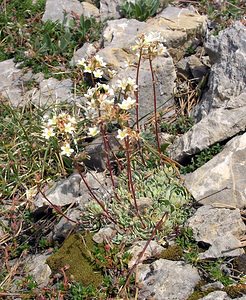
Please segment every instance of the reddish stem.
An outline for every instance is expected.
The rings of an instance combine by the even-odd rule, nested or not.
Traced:
[[[64,218],[73,223],[78,224],[78,222],[74,220],[73,220],[66,216],[58,206],[53,204],[42,191],[39,185],[37,185],[37,189],[38,191],[44,198],[52,207],[56,212],[64,217]]]
[[[100,129],[102,134],[104,145],[105,152],[106,156],[106,162],[108,171],[109,169],[110,176],[112,183],[115,196],[116,197],[119,202],[120,200],[120,199],[115,189],[116,187],[113,175],[113,171],[110,162],[109,154],[110,150],[110,146],[107,134],[105,128],[106,127],[102,124],[101,123]]]
[[[155,128],[155,132],[157,145],[158,152],[161,153],[161,151],[158,132],[157,115],[157,102],[156,91],[155,80],[153,68],[152,63],[152,59],[150,54],[149,56],[149,61],[151,73],[152,81],[153,91],[154,109]]]
[[[137,67],[136,80],[137,89],[135,93],[136,103],[136,122],[137,130],[138,134],[140,132],[139,121],[139,88],[138,90],[139,83],[139,78],[140,66],[142,55],[142,47],[140,50],[138,63]]]
[[[128,275],[127,275],[125,283],[122,289],[123,292],[124,290],[129,283],[129,281],[135,269],[139,263],[145,252],[152,239],[153,239],[157,232],[157,230],[159,230],[164,222],[166,222],[168,215],[168,214],[169,213],[165,212],[162,217],[157,223],[152,232],[150,237],[147,241],[141,252],[139,254],[137,259],[134,264],[129,271]]]
[[[77,170],[82,179],[88,190],[91,196],[98,204],[102,209],[105,214],[105,216],[115,224],[117,224],[117,222],[111,217],[109,212],[108,211],[105,207],[104,205],[96,196],[87,182],[83,174],[79,169],[78,167]]]
[[[138,205],[136,200],[136,196],[133,182],[132,177],[131,165],[130,158],[130,150],[129,143],[129,139],[128,135],[125,139],[126,152],[127,158],[127,169],[128,183],[128,187],[129,191],[131,194],[133,198],[135,208],[138,216],[140,220],[142,225],[144,228],[146,227],[143,221],[139,211]]]

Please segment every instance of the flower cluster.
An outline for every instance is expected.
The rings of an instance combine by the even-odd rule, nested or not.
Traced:
[[[82,59],[78,61],[78,66],[81,66],[83,69],[84,73],[88,73],[93,74],[94,78],[102,78],[104,73],[103,68],[107,67],[106,66],[106,64],[103,60],[99,55],[96,55],[90,59],[89,62],[86,62],[85,59]]]
[[[142,34],[136,41],[136,46],[135,44],[132,48],[134,51],[139,50],[141,51],[143,57],[144,56],[149,56],[153,57],[157,56],[162,55],[164,54],[166,49],[161,42],[162,38],[159,32],[151,32],[147,34]]]
[[[129,118],[129,110],[135,106],[136,100],[132,97],[137,88],[137,86],[132,78],[129,78],[118,80],[113,88],[105,84],[97,83],[94,87],[90,88],[84,96],[86,97],[87,101],[85,108],[85,113],[86,117],[90,122],[93,126],[88,128],[88,136],[95,136],[101,132],[98,126],[100,124],[118,123],[122,127],[126,126]],[[122,139],[122,134],[118,134],[119,138]],[[125,133],[124,129],[121,131]]]
[[[59,136],[62,142],[61,151],[61,155],[71,156],[70,155],[75,151],[73,150],[70,145],[72,139],[75,144],[76,140],[74,138],[74,134],[76,129],[76,125],[77,123],[74,117],[70,116],[69,114],[65,113],[61,113],[57,115],[54,115],[50,118],[46,116],[45,116],[43,120],[44,126],[42,136],[47,140],[48,140],[52,137],[57,136]]]

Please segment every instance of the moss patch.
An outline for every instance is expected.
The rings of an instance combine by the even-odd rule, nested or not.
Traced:
[[[102,283],[103,277],[101,273],[93,266],[91,256],[91,252],[95,244],[92,239],[92,234],[78,234],[80,233],[71,235],[68,239],[67,238],[61,248],[47,260],[47,262],[52,270],[52,271],[56,272],[65,266],[65,265],[69,265],[69,270],[68,268],[67,274],[73,277],[76,281],[81,283],[86,286],[92,284],[96,287]]]
[[[170,246],[166,249],[161,252],[160,254],[160,258],[171,260],[172,260],[176,261],[181,259],[183,255],[183,252],[181,246],[177,245],[174,245]]]

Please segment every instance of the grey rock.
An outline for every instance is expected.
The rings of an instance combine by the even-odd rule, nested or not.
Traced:
[[[140,31],[145,30],[146,26],[146,22],[141,22],[134,19],[130,19],[122,18],[124,19],[116,20],[112,20],[107,22],[107,26],[103,32],[103,39],[104,47],[110,46],[112,48],[119,48],[128,49],[135,44],[135,41]]]
[[[226,294],[228,293],[221,291],[214,291],[216,292],[212,292],[210,293],[206,296],[200,299],[201,300],[228,300],[232,299]]]
[[[191,55],[191,56],[183,58],[176,64],[176,68],[178,72],[185,76],[189,78],[191,77],[195,78],[199,81],[205,76],[208,74],[209,70],[209,68],[201,62],[201,60],[195,55]]]
[[[156,32],[160,33],[160,42],[162,42],[168,47],[178,47],[184,44],[191,36],[195,36],[204,32],[206,28],[206,17],[198,14],[195,11],[187,9],[182,9],[170,6],[165,9],[155,17],[150,19],[146,22],[141,22],[134,19],[124,19],[108,21],[105,29],[103,33],[104,46],[117,47],[127,49],[134,45],[138,36],[144,33]]]
[[[199,81],[205,76],[208,74],[209,70],[209,68],[201,62],[201,60],[195,55],[191,55],[189,58],[188,62],[189,68],[191,72],[193,77]]]
[[[99,136],[90,143],[89,145],[85,146],[85,147],[84,151],[88,154],[89,158],[89,159],[84,160],[84,163],[88,168],[99,171],[103,171],[107,168],[106,161],[106,154],[104,146],[103,137]],[[115,134],[110,134],[112,135],[108,135],[108,139],[111,150],[114,152],[120,149],[122,147],[121,146],[118,140],[115,136]],[[110,160],[113,161],[112,151],[109,155]]]
[[[60,81],[54,78],[48,78],[50,79],[45,79],[39,83],[39,89],[35,88],[28,92],[31,101],[37,105],[41,106],[64,102],[70,102],[75,100],[71,91],[73,84],[71,79],[65,79]]]
[[[159,14],[155,17],[148,20],[146,28],[141,32],[159,32],[161,37],[161,41],[168,47],[176,48],[181,46],[185,44],[191,37],[193,38],[197,36],[202,35],[205,33],[207,26],[207,17],[199,14],[193,9],[181,8],[169,6]]]
[[[13,59],[11,59],[0,62],[0,96],[9,100],[12,105],[15,106],[19,106],[23,101],[23,93],[21,77],[23,76],[23,70],[17,68],[15,63],[14,63]]]
[[[34,255],[30,256],[25,260],[27,261],[26,266],[25,268],[28,273],[33,276],[34,281],[35,280],[39,287],[44,287],[48,285],[50,278],[49,278],[52,272],[50,268],[46,262],[48,256],[44,254],[40,254],[38,255]]]
[[[130,268],[135,264],[138,259],[139,254],[141,253],[147,242],[148,241],[136,241],[138,242],[134,242],[132,246],[130,247],[128,251],[132,256],[128,263],[128,268]],[[143,255],[139,262],[140,263],[147,259],[151,258],[156,257],[165,249],[155,241],[150,241],[150,242]]]
[[[246,171],[246,133],[242,135],[234,138],[228,142],[222,152],[221,152],[208,162],[193,172],[185,176],[185,185],[195,199],[197,201],[202,204],[212,204],[220,203],[224,205],[232,206],[242,208],[246,206],[246,189],[245,191],[246,179],[245,175]]]
[[[117,233],[117,232],[113,226],[106,226],[108,227],[101,228],[98,232],[94,234],[93,239],[94,242],[99,243],[104,243],[102,242],[108,243],[114,238]]]
[[[206,291],[212,289],[221,290],[225,287],[224,286],[221,282],[217,281],[215,282],[209,283],[203,286],[200,287],[201,291]]]
[[[219,108],[212,111],[199,122],[193,126],[190,130],[183,135],[175,139],[174,143],[170,146],[168,150],[172,158],[177,161],[181,162],[187,157],[193,155],[214,144],[225,140],[237,134],[246,130],[246,93],[242,93],[242,94],[235,98],[233,98],[227,102],[227,106],[223,108]]]
[[[186,58],[183,58],[179,61],[176,63],[176,66],[177,72],[187,77],[188,79],[191,75],[191,74],[188,62],[188,57],[184,57]]]
[[[68,15],[67,14],[68,19],[70,19],[72,13],[76,13],[76,15],[81,16],[84,12],[84,10],[82,4],[77,0],[47,0],[44,14],[42,18],[42,21],[52,20],[53,21],[61,21],[61,23],[64,19],[64,13],[65,11]]]
[[[77,207],[73,208],[68,210],[70,211],[66,212],[66,214],[67,218],[63,217],[61,217],[60,221],[56,224],[55,225],[52,231],[52,240],[57,241],[55,240],[61,241],[65,240],[67,237],[77,225],[78,224],[79,224],[81,217],[81,210]],[[77,224],[75,223],[76,221],[77,223]]]
[[[236,22],[232,26],[220,32],[218,36],[210,36],[206,45],[206,49],[212,63],[211,73],[210,74],[208,84],[209,90],[204,96],[196,112],[197,119],[200,119],[204,113],[207,113],[211,110],[221,107],[227,107],[227,101],[233,98],[235,98],[245,91],[246,85],[245,77],[246,61],[246,30],[244,25],[240,22]]]
[[[127,51],[123,49],[116,47],[110,47],[110,46],[102,49],[97,52],[98,55],[103,58],[103,59],[107,65],[107,66],[116,71],[118,71],[122,69],[125,69],[127,65],[130,61],[131,64],[135,59],[135,56]]]
[[[79,204],[82,209],[86,203],[91,200],[91,197],[86,186],[81,178],[80,174],[75,173],[70,176],[66,179],[60,181],[55,184],[49,190],[45,192],[46,197],[51,201],[53,205],[64,206],[70,204],[75,203]],[[91,188],[93,192],[97,193],[101,192],[101,198],[103,194],[104,196],[108,195],[110,189],[109,182],[102,173],[98,173],[93,171],[86,173],[86,180],[88,184]],[[35,207],[41,207],[44,205],[49,205],[48,201],[40,194],[38,194],[34,203]],[[106,183],[107,187],[104,187]]]
[[[197,269],[187,264],[182,263],[184,262],[171,261],[163,259],[160,259],[148,265],[140,265],[138,271],[141,288],[139,292],[139,299],[150,299],[151,296],[156,300],[186,300],[193,291],[200,279]]]
[[[70,63],[73,67],[74,66],[78,63],[79,59],[80,61],[83,57],[85,60],[94,55],[97,51],[93,44],[89,43],[86,42],[81,48],[76,51]]]
[[[100,16],[102,21],[106,20],[107,19],[119,19],[120,17],[120,7],[124,1],[122,0],[100,0]]]
[[[100,13],[98,8],[94,5],[90,3],[84,1],[84,2],[81,3],[83,11],[82,15],[87,18],[93,18],[98,19],[100,17]]]
[[[174,104],[173,93],[175,86],[176,74],[174,65],[171,57],[167,52],[163,55],[153,59],[153,67],[155,78],[157,107],[161,107],[162,108],[170,106]],[[148,114],[153,113],[154,109],[153,102],[153,90],[151,74],[149,67],[149,60],[143,60],[140,65],[139,80],[139,118],[143,118],[148,116]],[[119,79],[131,77],[132,79],[136,78],[136,68],[131,66],[121,71],[115,76],[111,82],[113,86],[117,81]],[[134,112],[131,114],[134,115]]]
[[[202,259],[209,258],[215,258],[227,256],[238,256],[244,253],[244,250],[240,248],[241,245],[240,240],[240,236],[245,235],[246,227],[241,218],[240,211],[239,209],[232,210],[224,208],[214,208],[211,206],[207,205],[199,208],[196,212],[187,222],[188,226],[193,230],[194,237],[197,242],[204,242],[210,245],[209,249],[198,256]]]

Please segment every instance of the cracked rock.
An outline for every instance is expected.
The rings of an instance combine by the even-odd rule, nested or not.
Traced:
[[[207,205],[199,208],[195,214],[187,221],[188,225],[193,231],[194,237],[197,242],[203,242],[210,245],[209,249],[198,256],[202,259],[211,258],[215,258],[227,256],[238,256],[244,253],[244,250],[241,248],[240,237],[244,235],[246,230],[246,227],[241,218],[239,209],[232,210],[224,208],[214,208],[211,206]]]

